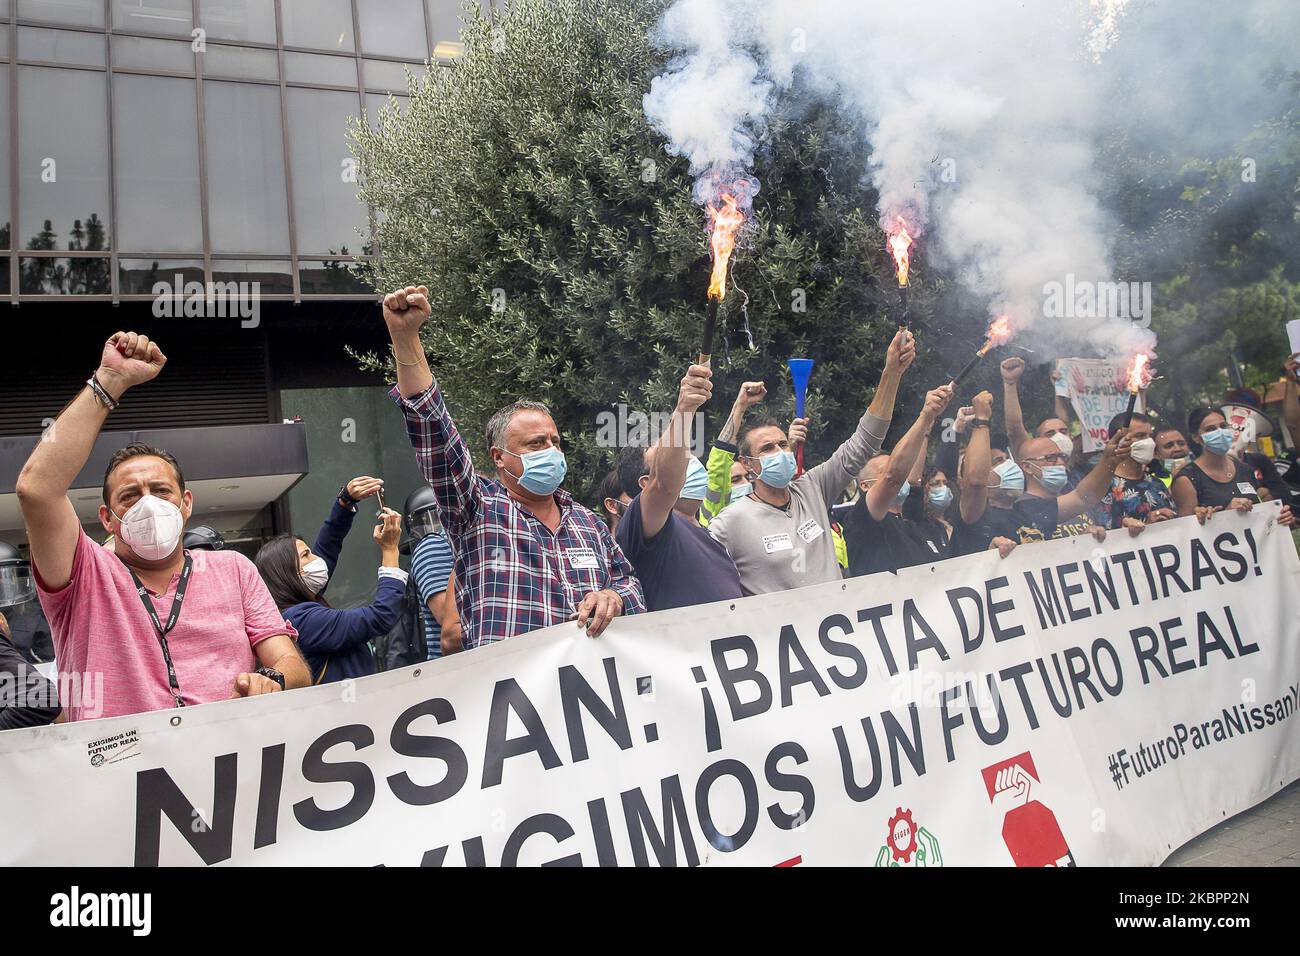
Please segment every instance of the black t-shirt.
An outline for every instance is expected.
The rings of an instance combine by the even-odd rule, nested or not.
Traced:
[[[878,522],[871,516],[864,495],[860,495],[843,520],[849,564],[849,576],[858,576],[884,571],[892,571],[942,560],[948,557],[948,544],[941,525],[936,522],[920,523],[891,512]]]
[[[1051,539],[1057,535],[1059,514],[1058,499],[1027,496],[1016,501],[1012,508],[998,508],[990,504],[986,506],[984,513],[976,522],[968,524],[958,519],[955,525],[951,550],[954,555],[965,555],[987,550],[995,537],[1004,537],[1021,544]]]
[[[1174,487],[1185,478],[1191,482],[1197,493],[1197,502],[1199,507],[1215,507],[1220,508],[1228,506],[1233,499],[1244,497],[1256,502],[1260,501],[1253,469],[1236,459],[1230,459],[1234,466],[1234,477],[1228,482],[1220,482],[1212,478],[1195,462],[1190,462],[1181,469],[1174,481]]]
[[[740,598],[742,594],[739,576],[734,563],[724,547],[703,528],[673,511],[659,533],[649,540],[644,537],[639,494],[629,506],[618,525],[616,538],[624,553],[634,566],[642,585],[647,609],[654,611]]]

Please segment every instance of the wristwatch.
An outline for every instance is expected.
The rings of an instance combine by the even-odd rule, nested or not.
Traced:
[[[282,691],[286,688],[286,683],[284,675],[279,671],[269,667],[263,666],[257,668],[254,673],[261,675],[278,683]]]
[[[337,498],[344,507],[354,510],[358,500],[352,497],[347,490],[347,483],[340,486]]]
[[[974,428],[985,427],[991,427],[991,420],[986,418],[972,418],[969,423],[968,427]]]

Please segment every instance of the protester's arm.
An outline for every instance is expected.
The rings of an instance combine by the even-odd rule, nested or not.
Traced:
[[[1072,491],[1062,495],[1057,500],[1060,521],[1064,521],[1088,511],[1100,502],[1110,489],[1111,481],[1118,461],[1127,454],[1132,442],[1128,438],[1128,428],[1120,428],[1108,439],[1099,462],[1079,483]]]
[[[445,655],[462,651],[462,627],[454,593],[454,573],[453,578],[449,578],[446,588],[432,595],[426,602],[430,612],[439,623],[441,652]]]
[[[915,488],[919,488],[923,480],[926,464],[930,431],[927,432],[921,436],[919,447],[916,452],[912,468],[907,477],[908,482]],[[934,428],[932,422],[930,430]]]
[[[352,527],[356,513],[355,506],[345,506],[339,496],[332,501],[331,512],[323,524],[312,547],[312,552],[326,562],[329,574],[333,575],[345,539]],[[346,492],[353,500],[358,502],[375,494],[383,485],[381,480],[366,475],[351,479],[346,486]]]
[[[384,297],[383,316],[389,331],[397,373],[398,383],[392,395],[404,414],[408,434],[422,474],[435,493],[440,519],[445,528],[454,535],[462,534],[478,517],[481,507],[481,493],[469,451],[454,424],[427,363],[418,330],[431,313],[426,287],[406,287]]]
[[[1181,472],[1173,479],[1171,490],[1178,513],[1180,517],[1192,516],[1197,513],[1199,506],[1199,497],[1195,486],[1190,477]]]
[[[1024,359],[1017,357],[1005,359],[1001,364],[1000,369],[1004,390],[1004,421],[1011,452],[1015,458],[1020,459],[1020,450],[1030,436],[1024,424],[1018,386],[1025,368]]]
[[[988,487],[992,465],[990,429],[988,425],[970,426],[970,437],[967,445],[961,480],[960,516],[962,521],[969,525],[977,521],[983,516],[987,505]],[[976,418],[986,421],[992,417],[993,402],[991,393],[984,391],[974,397],[972,404]]]
[[[951,386],[945,385],[929,392],[917,420],[895,447],[885,471],[866,493],[866,506],[874,521],[881,521],[889,511],[904,482],[913,470],[918,454],[924,447],[929,431],[951,398],[952,391]]]
[[[854,434],[835,451],[827,461],[809,470],[806,476],[818,485],[826,501],[833,501],[848,482],[855,479],[865,462],[878,453],[887,434],[900,382],[903,374],[915,358],[915,344],[909,331],[899,329],[889,347],[884,368],[872,402],[860,421]]]
[[[379,579],[374,601],[370,605],[345,609],[336,609],[317,604],[304,605],[295,616],[299,648],[306,653],[325,655],[359,647],[374,638],[386,633],[394,627],[400,615],[406,582],[405,573],[383,573]],[[390,572],[397,569],[384,569]]]
[[[16,492],[26,529],[32,563],[36,567],[47,590],[56,591],[69,583],[81,527],[67,492],[86,463],[109,412],[87,384],[57,418],[49,432],[37,444],[17,479]],[[113,401],[119,400],[129,388],[155,378],[167,360],[155,342],[135,332],[116,332],[104,345],[95,378]]]
[[[1294,443],[1300,444],[1300,384],[1297,380],[1297,375],[1300,368],[1300,352],[1291,354],[1286,361],[1285,389],[1283,400],[1283,417]]]
[[[646,608],[640,580],[635,576],[632,566],[610,533],[605,523],[597,520],[595,524],[608,560],[607,567],[609,578],[607,589],[596,592],[589,592],[584,596],[577,609],[577,621],[580,627],[586,627],[588,636],[597,637],[616,616],[645,612]]]
[[[685,481],[690,453],[692,424],[695,413],[711,395],[711,369],[707,366],[691,365],[681,382],[677,404],[670,417],[670,424],[655,445],[654,455],[647,455],[649,479],[640,496],[643,535],[647,540],[652,539],[661,531],[679,498]]]
[[[281,672],[285,678],[285,689],[309,686],[311,682],[310,672],[295,643],[297,632],[283,617],[252,562],[241,555],[237,555],[237,570],[244,609],[244,628],[258,664]],[[235,676],[232,697],[242,697],[281,690],[277,683],[261,675],[244,673]]]

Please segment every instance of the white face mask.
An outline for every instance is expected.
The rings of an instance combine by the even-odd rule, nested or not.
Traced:
[[[185,518],[175,504],[153,495],[145,495],[120,517],[120,538],[143,560],[154,561],[166,558],[174,553],[181,539]]]
[[[324,559],[320,557],[316,557],[300,570],[300,575],[309,590],[314,595],[320,593],[327,584],[329,577],[328,567]]]
[[[1050,437],[1064,455],[1070,456],[1073,450],[1073,440],[1066,434],[1058,432]]]
[[[1136,441],[1131,445],[1129,453],[1132,460],[1137,463],[1142,464],[1150,463],[1154,458],[1156,447],[1155,442],[1153,438],[1144,438]]]

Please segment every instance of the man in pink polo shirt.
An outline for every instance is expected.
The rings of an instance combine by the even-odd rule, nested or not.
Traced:
[[[136,443],[115,453],[105,474],[99,520],[113,537],[112,548],[99,547],[83,531],[67,492],[87,460],[106,419],[127,389],[155,378],[167,360],[155,342],[134,332],[117,332],[105,343],[99,368],[55,423],[56,441],[40,441],[20,473],[16,489],[26,527],[39,598],[51,625],[59,673],[80,675],[82,688],[103,690],[63,704],[68,720],[116,716],[278,691],[308,685],[311,676],[295,645],[293,628],[285,622],[251,561],[234,551],[184,551],[181,533],[194,505],[178,463],[167,452]]]

